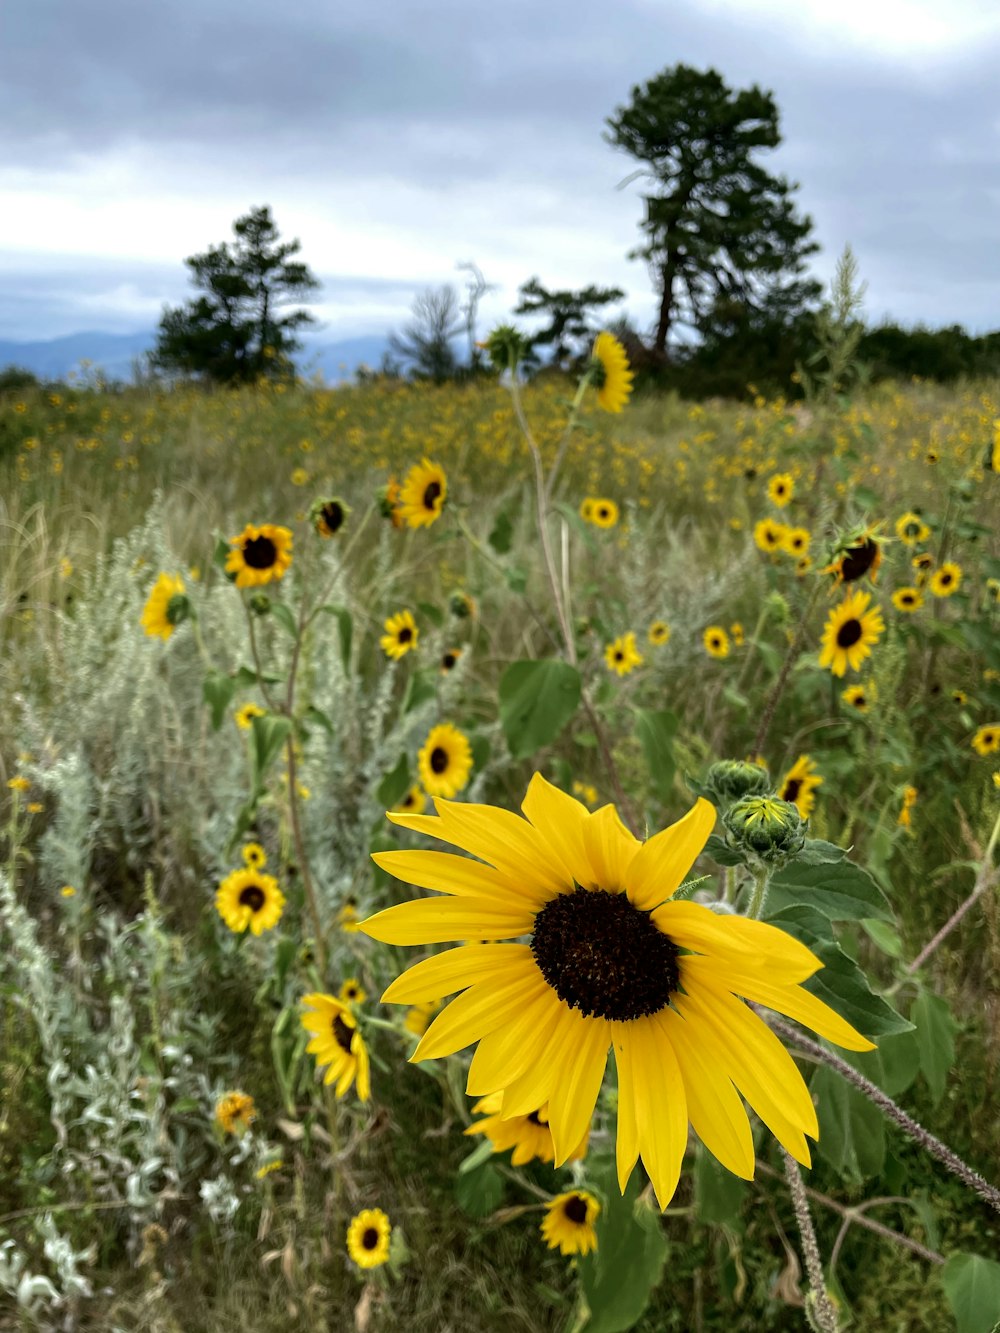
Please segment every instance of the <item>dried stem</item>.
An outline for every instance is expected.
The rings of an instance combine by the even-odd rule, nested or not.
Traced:
[[[818,1243],[812,1222],[804,1183],[797,1162],[782,1148],[782,1155],[785,1173],[792,1197],[804,1255],[810,1288],[807,1298],[807,1315],[821,1333],[838,1333],[839,1323],[836,1311],[827,1293]]]
[[[1000,882],[1000,872],[993,864],[993,853],[1000,838],[1000,814],[998,814],[979,868],[973,888],[968,896],[947,921],[907,967],[907,972],[912,973],[918,970],[957,926],[971,908],[986,891]]]

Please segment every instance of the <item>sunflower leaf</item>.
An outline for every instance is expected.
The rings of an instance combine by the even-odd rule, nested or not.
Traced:
[[[203,695],[205,703],[210,708],[213,731],[220,730],[228,707],[235,693],[236,683],[230,676],[220,672],[213,672],[205,677],[203,684]]]
[[[948,1302],[956,1321],[957,1333],[996,1333],[998,1312],[1000,1308],[1000,1265],[993,1260],[969,1253],[958,1253],[950,1256],[941,1271],[941,1279]]]
[[[914,1025],[894,1010],[884,999],[872,992],[864,975],[855,962],[844,953],[836,943],[829,941],[813,941],[808,945],[824,965],[819,971],[801,983],[804,988],[825,1002],[867,1037],[872,1038],[912,1030]],[[790,926],[788,932],[798,936],[799,932]]]
[[[322,604],[319,609],[327,614],[335,616],[338,622],[342,663],[345,673],[349,673],[353,633],[353,622],[351,614],[347,608],[331,604]]]
[[[602,1197],[602,1210],[595,1223],[598,1242],[596,1251],[577,1260],[581,1283],[581,1294],[590,1317],[583,1326],[585,1333],[624,1333],[635,1325],[648,1305],[652,1291],[661,1278],[668,1248],[658,1214],[638,1197],[644,1182],[640,1170],[634,1170],[623,1197],[619,1192],[613,1160],[594,1158],[587,1176]]]
[[[499,689],[500,718],[509,749],[514,758],[526,758],[553,741],[576,711],[581,698],[581,678],[579,672],[567,663],[550,659],[537,661],[518,661],[509,666],[501,679]]]
[[[487,1162],[458,1175],[455,1181],[455,1194],[459,1205],[465,1213],[474,1218],[486,1217],[496,1209],[503,1197],[504,1187],[503,1179],[492,1165]]]
[[[678,728],[678,717],[672,712],[635,708],[636,730],[649,770],[654,791],[661,800],[666,800],[673,785],[676,769],[676,763],[673,753],[673,741]]]
[[[409,784],[410,778],[410,770],[408,757],[404,753],[390,772],[383,778],[376,791],[376,796],[380,804],[388,808],[394,807],[402,797]]]
[[[944,1094],[948,1076],[954,1064],[955,1051],[954,1038],[956,1023],[946,1002],[940,997],[923,989],[911,1009],[911,1017],[916,1029],[916,1040],[920,1050],[920,1069],[930,1090],[935,1106],[939,1104]]]
[[[292,610],[286,603],[274,601],[270,605],[270,613],[277,623],[294,639],[298,637],[299,628]]]
[[[268,770],[291,733],[292,725],[290,719],[269,714],[255,716],[252,721],[252,754],[254,791],[259,792],[263,790],[264,779]]]
[[[774,875],[770,883],[767,902],[770,916],[792,904],[804,904],[814,907],[834,921],[869,919],[892,921],[892,911],[881,890],[866,870],[849,860],[829,861],[813,864],[798,859]]]
[[[858,1182],[880,1174],[885,1162],[885,1121],[879,1109],[835,1071],[825,1066],[819,1066],[810,1080],[810,1091],[816,1104],[819,1124],[819,1138],[817,1149],[820,1155],[843,1176]]]

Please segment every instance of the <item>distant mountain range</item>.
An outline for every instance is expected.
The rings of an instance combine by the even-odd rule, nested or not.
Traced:
[[[132,379],[134,363],[154,346],[156,335],[151,331],[120,335],[94,331],[86,331],[44,341],[22,341],[0,340],[0,369],[12,365],[29,370],[42,379],[64,380],[73,372],[81,373],[81,362],[87,362],[92,369],[100,369],[108,379],[128,382]],[[324,344],[317,338],[303,339],[303,349],[296,359],[300,370],[306,377],[319,373],[327,383],[335,383],[351,379],[361,364],[377,368],[388,345],[387,336],[368,335]]]

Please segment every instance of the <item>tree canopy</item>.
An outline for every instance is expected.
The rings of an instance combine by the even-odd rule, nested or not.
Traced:
[[[513,313],[545,316],[549,323],[529,339],[530,352],[537,355],[538,348],[550,348],[553,363],[559,365],[584,355],[595,331],[589,317],[590,313],[624,297],[624,292],[617,288],[601,288],[593,284],[579,291],[546,289],[538,277],[532,277],[519,289],[520,301]]]

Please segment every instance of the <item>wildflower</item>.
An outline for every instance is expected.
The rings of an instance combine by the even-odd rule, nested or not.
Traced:
[[[703,640],[704,646],[709,655],[718,659],[726,658],[730,651],[729,637],[724,629],[718,626],[710,626],[703,632]]]
[[[768,484],[768,495],[772,503],[778,507],[785,507],[793,497],[794,491],[794,479],[789,473],[773,475]]]
[[[248,927],[255,936],[276,926],[281,917],[285,899],[273,877],[248,868],[231,872],[220,884],[215,901],[218,912],[229,929],[236,933],[243,933]]]
[[[357,904],[355,898],[347,898],[337,913],[337,925],[346,933],[355,933],[359,930]]]
[[[349,507],[338,497],[321,497],[314,501],[309,512],[309,516],[315,530],[323,539],[330,538],[338,534],[345,524],[350,513]]]
[[[781,800],[794,804],[803,820],[808,819],[815,804],[815,791],[824,779],[815,772],[816,764],[807,754],[799,756],[792,767],[784,777],[778,787],[778,794]]]
[[[234,719],[237,725],[241,730],[248,731],[252,729],[254,717],[263,717],[267,711],[256,703],[248,702],[239,708],[234,715]]]
[[[960,566],[952,562],[945,562],[932,576],[930,580],[930,588],[933,595],[941,598],[950,596],[958,589],[962,575],[962,570]]]
[[[909,510],[896,521],[895,530],[901,541],[908,546],[918,545],[926,541],[930,534],[930,529],[920,516]]]
[[[654,646],[659,646],[665,644],[669,641],[671,632],[668,624],[661,620],[656,620],[650,626],[648,632],[648,642]]]
[[[371,1269],[385,1264],[389,1257],[389,1242],[392,1228],[387,1216],[381,1209],[367,1209],[357,1214],[350,1222],[347,1232],[346,1243],[350,1259],[361,1269]]]
[[[159,637],[165,641],[171,637],[177,625],[187,618],[190,611],[190,605],[184,591],[184,581],[178,576],[161,572],[148,597],[139,622],[148,636]]]
[[[870,594],[858,591],[848,595],[841,604],[830,612],[823,634],[819,665],[830,669],[834,675],[842,678],[849,666],[852,671],[859,670],[862,662],[870,655],[872,646],[878,641],[885,629],[880,608],[867,609],[871,599]]]
[[[803,527],[790,527],[785,529],[783,543],[783,548],[786,553],[799,558],[803,558],[807,556],[811,540],[811,534],[809,530]]]
[[[759,549],[768,553],[772,553],[783,549],[789,529],[784,525],[776,522],[768,517],[759,521],[754,528],[754,541]]]
[[[74,567],[68,557],[61,557],[59,565],[59,575],[63,580],[67,579],[72,575]]]
[[[475,618],[476,613],[476,604],[473,598],[464,592],[454,592],[449,601],[449,608],[453,616],[459,619]]]
[[[418,1004],[409,1008],[404,1017],[404,1029],[417,1037],[422,1037],[428,1026],[431,1019],[441,1007],[441,1002],[437,1000]]]
[[[462,650],[459,646],[448,650],[443,653],[440,660],[440,669],[443,674],[448,674],[455,668],[462,654]]]
[[[983,756],[1000,751],[1000,723],[986,724],[978,729],[972,739],[971,745],[979,755]]]
[[[417,646],[419,631],[410,610],[404,610],[388,618],[384,624],[385,633],[380,641],[380,645],[387,656],[394,660],[399,660],[408,652]]]
[[[907,828],[911,827],[911,810],[918,798],[918,791],[916,787],[909,785],[904,788],[902,799],[902,804],[896,825]]]
[[[22,776],[17,776],[7,780],[7,786],[10,790],[21,793],[28,791],[31,785],[29,780]]]
[[[822,571],[826,573],[835,573],[837,584],[858,581],[867,574],[875,582],[882,555],[881,544],[872,530],[868,530],[847,541],[847,545],[841,548],[837,558]]]
[[[351,1005],[363,1003],[367,999],[367,995],[357,978],[348,978],[343,983],[337,997],[345,1004]]]
[[[599,798],[597,790],[593,785],[579,781],[574,781],[572,785],[572,794],[589,807],[595,807]]]
[[[605,498],[593,498],[591,506],[590,521],[593,525],[606,530],[615,526],[619,520],[620,514],[619,508],[615,501]]]
[[[631,395],[633,386],[633,376],[624,347],[613,335],[607,332],[601,332],[596,336],[590,367],[590,374],[597,389],[598,404],[603,410],[613,413],[621,412]]]
[[[921,608],[923,604],[923,597],[919,589],[912,587],[902,587],[893,592],[892,601],[897,610],[907,613],[911,613]]]
[[[308,483],[309,475],[306,469],[301,467],[297,467],[292,471],[290,479],[293,486],[300,487],[304,486]]]
[[[503,1092],[503,1116],[524,1115],[547,1103],[557,1167],[575,1150],[590,1122],[612,1045],[618,1071],[618,1178],[622,1189],[641,1155],[663,1208],[673,1196],[688,1138],[688,1120],[723,1165],[748,1179],[754,1172],[754,1149],[749,1123],[731,1083],[745,1096],[796,1160],[809,1163],[804,1135],[819,1132],[811,1098],[790,1056],[740,996],[804,1022],[822,1036],[853,1049],[870,1049],[872,1044],[800,984],[822,965],[804,945],[775,927],[734,915],[720,916],[699,903],[671,900],[705,844],[717,815],[703,798],[673,826],[640,844],[624,827],[612,805],[593,813],[535,773],[523,802],[524,820],[503,809],[438,801],[436,817],[390,815],[392,822],[456,845],[469,856],[417,851],[375,853],[376,864],[402,881],[442,893],[388,908],[363,923],[364,932],[383,942],[420,946],[454,940],[460,947],[424,959],[390,985],[382,1001],[409,1005],[462,991],[435,1019],[411,1056],[412,1061],[440,1058],[480,1041],[469,1072],[467,1092],[476,1097]]]
[[[494,1153],[501,1153],[512,1149],[511,1166],[522,1166],[536,1159],[546,1163],[553,1162],[554,1150],[547,1104],[524,1115],[514,1116],[505,1119],[501,1116],[503,1097],[502,1093],[496,1093],[479,1100],[473,1108],[473,1114],[487,1117],[473,1123],[463,1132],[467,1135],[483,1134],[490,1142]],[[589,1138],[589,1124],[583,1137],[567,1160],[571,1161],[580,1160],[586,1155]]]
[[[586,522],[593,522],[593,507],[595,502],[593,497],[586,497],[581,503],[578,511],[581,518]]]
[[[952,698],[953,702],[960,706],[965,706],[968,702],[968,695],[963,690],[957,689],[952,692]]]
[[[745,640],[745,635],[743,625],[739,622],[732,622],[729,632],[732,638],[733,646],[737,648],[744,646]]]
[[[67,899],[76,896],[77,891],[75,887],[70,885],[64,885],[60,890],[60,896]]]
[[[323,1082],[328,1085],[336,1081],[336,1097],[342,1098],[354,1082],[361,1102],[367,1101],[370,1094],[370,1082],[368,1052],[355,1018],[348,1005],[333,996],[320,993],[313,993],[303,997],[302,1003],[306,1007],[300,1018],[302,1025],[312,1036],[305,1050],[315,1055],[318,1069],[328,1066]]]
[[[418,771],[424,788],[430,796],[451,798],[464,788],[467,783],[473,762],[471,747],[466,736],[450,724],[441,724],[432,729],[418,755]]]
[[[269,1175],[281,1169],[283,1165],[282,1158],[274,1158],[260,1166],[255,1173],[256,1180],[263,1180]]]
[[[400,508],[401,486],[394,476],[390,476],[387,482],[377,493],[377,499],[381,515],[385,518],[391,519],[394,528],[400,528],[405,525]]]
[[[605,648],[604,656],[607,667],[616,672],[620,676],[624,676],[643,663],[644,659],[637,649],[634,632],[630,632],[624,635],[620,636]]]
[[[44,810],[44,805],[40,802],[34,801],[28,803],[26,807],[27,814],[41,814]]]
[[[874,683],[867,686],[859,684],[848,687],[841,693],[841,699],[849,707],[860,713],[868,712],[871,704],[875,701],[876,693]]]
[[[256,1111],[253,1097],[240,1091],[232,1091],[224,1094],[215,1107],[215,1120],[226,1134],[239,1135],[249,1129],[256,1117]]]
[[[396,813],[421,814],[425,810],[427,803],[426,795],[418,784],[413,784],[408,790],[398,804],[393,808]]]
[[[292,532],[287,528],[270,524],[259,526],[248,524],[240,534],[230,539],[231,550],[226,560],[225,571],[234,576],[235,586],[242,589],[262,586],[284,577],[292,562]]]
[[[421,463],[411,468],[401,487],[398,507],[401,518],[412,528],[432,525],[441,515],[447,496],[447,482],[444,470],[424,457]]]
[[[600,1212],[600,1205],[593,1195],[583,1190],[574,1190],[554,1197],[549,1204],[540,1229],[543,1238],[550,1249],[557,1249],[565,1256],[588,1253],[597,1249],[597,1238],[593,1223]]]
[[[260,870],[266,865],[267,859],[265,849],[258,842],[250,842],[243,847],[242,856],[245,866],[252,870]]]

